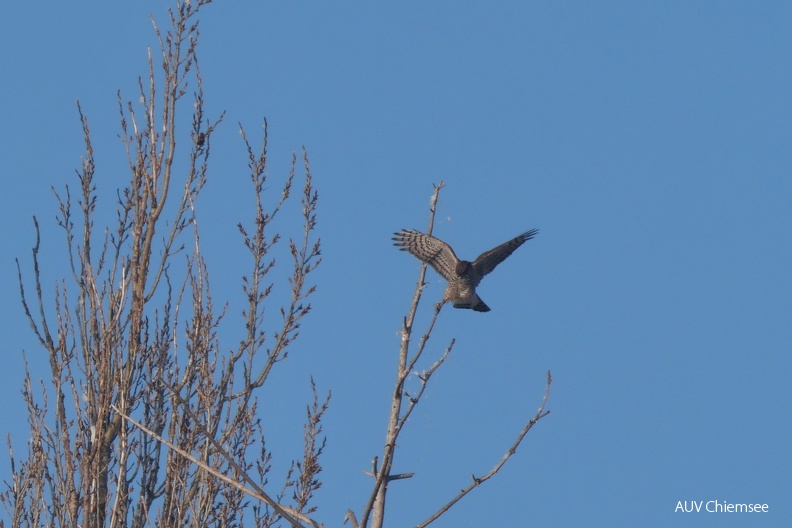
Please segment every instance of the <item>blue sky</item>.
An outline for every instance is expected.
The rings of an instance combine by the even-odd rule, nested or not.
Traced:
[[[497,462],[541,399],[547,369],[555,378],[547,418],[534,428],[505,470],[439,520],[436,526],[787,526],[792,516],[791,396],[792,356],[792,207],[792,6],[785,2],[440,2],[364,3],[217,2],[202,13],[200,55],[208,111],[228,114],[214,139],[209,181],[197,209],[216,296],[238,313],[244,253],[235,225],[251,221],[253,205],[237,123],[256,135],[263,117],[269,120],[271,175],[283,179],[293,153],[306,146],[320,197],[319,226],[324,256],[312,313],[293,352],[261,399],[268,438],[281,461],[301,453],[301,418],[312,373],[321,389],[334,391],[325,426],[329,436],[319,519],[338,527],[347,508],[360,509],[372,484],[362,473],[381,447],[398,348],[398,330],[419,272],[418,261],[391,246],[393,230],[425,227],[432,183],[444,180],[435,232],[467,259],[532,227],[541,230],[479,287],[491,313],[444,309],[430,344],[435,358],[454,336],[457,345],[409,423],[393,469],[417,476],[391,485],[389,526],[414,525]],[[44,271],[51,280],[66,274],[51,188],[75,183],[83,146],[75,102],[78,98],[91,123],[99,173],[100,207],[112,212],[114,192],[125,176],[115,92],[135,101],[137,75],[145,74],[146,46],[155,44],[149,13],[165,26],[167,1],[117,4],[9,4],[0,25],[3,133],[0,174],[7,190],[0,197],[5,368],[0,371],[4,424],[21,452],[27,434],[20,390],[25,350],[36,378],[47,374],[47,364],[20,309],[14,256],[29,270],[33,213],[43,222]],[[767,514],[674,514],[678,501],[767,502]],[[430,304],[441,297],[443,284],[431,270],[419,326],[428,322]],[[241,320],[230,321],[226,346],[234,346]],[[8,475],[8,458],[1,456],[0,471]]]

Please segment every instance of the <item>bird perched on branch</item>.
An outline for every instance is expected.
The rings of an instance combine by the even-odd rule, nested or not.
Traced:
[[[449,282],[443,296],[443,301],[452,302],[455,308],[464,308],[487,313],[490,309],[474,291],[482,279],[526,241],[534,237],[539,231],[532,229],[480,255],[472,262],[458,259],[451,247],[440,239],[414,230],[405,229],[395,233],[395,244],[403,251],[407,251],[423,262],[430,265],[438,273]]]

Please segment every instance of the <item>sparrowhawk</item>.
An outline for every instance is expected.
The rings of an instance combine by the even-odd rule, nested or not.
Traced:
[[[464,308],[487,313],[491,309],[480,299],[475,290],[482,279],[526,241],[534,237],[539,231],[532,229],[480,255],[472,262],[458,259],[451,247],[440,239],[414,230],[405,229],[395,233],[395,244],[403,251],[407,251],[430,266],[449,282],[443,296],[443,300],[452,302],[455,308]]]

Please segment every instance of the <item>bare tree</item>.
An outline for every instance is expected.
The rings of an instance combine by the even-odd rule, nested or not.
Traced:
[[[197,50],[199,36],[198,13],[209,0],[180,1],[170,13],[170,28],[163,33],[154,23],[160,54],[149,51],[148,76],[139,80],[139,104],[125,103],[118,93],[122,140],[126,153],[130,179],[117,195],[116,223],[102,231],[95,230],[98,201],[90,123],[78,106],[86,146],[75,205],[71,187],[56,193],[59,210],[58,223],[65,235],[69,276],[56,284],[53,298],[46,295],[41,273],[39,223],[34,219],[36,239],[32,254],[34,293],[30,294],[17,261],[23,307],[38,340],[48,355],[52,385],[37,389],[28,370],[23,391],[28,410],[31,436],[25,460],[18,463],[10,442],[12,477],[0,498],[14,526],[134,527],[233,526],[241,523],[248,497],[239,489],[227,485],[218,475],[252,474],[265,483],[271,468],[257,411],[256,390],[263,386],[275,365],[286,357],[311,306],[310,274],[320,262],[320,241],[315,237],[317,200],[305,151],[302,157],[302,231],[284,245],[274,227],[297,179],[297,156],[274,204],[268,205],[267,145],[266,122],[262,147],[254,149],[240,125],[256,200],[252,228],[238,227],[250,257],[250,273],[241,279],[246,306],[241,322],[244,338],[230,351],[220,346],[217,333],[226,311],[216,308],[210,291],[209,272],[202,255],[194,206],[207,179],[213,132],[223,119],[206,119]],[[250,509],[258,526],[272,526],[282,518],[296,526],[313,511],[311,499],[318,486],[319,458],[324,448],[321,423],[330,396],[320,398],[312,381],[313,398],[307,413],[304,453],[293,462],[279,495]],[[280,253],[291,257],[290,294],[279,309],[280,319],[264,318],[264,304],[273,302],[270,274]],[[181,131],[176,116],[189,106],[192,111],[192,129]]]
[[[59,211],[57,222],[64,232],[68,275],[56,283],[52,294],[46,293],[40,262],[41,234],[34,217],[35,241],[32,253],[32,277],[25,277],[17,260],[22,306],[49,362],[48,381],[36,388],[28,367],[23,386],[31,437],[23,457],[16,456],[9,436],[11,475],[0,495],[11,526],[129,527],[240,526],[251,519],[256,526],[321,527],[316,518],[315,494],[322,485],[320,459],[325,450],[322,423],[331,395],[321,396],[311,378],[302,452],[293,460],[278,491],[271,491],[272,454],[267,450],[256,396],[278,363],[286,358],[311,307],[312,273],[321,261],[319,239],[315,236],[317,199],[305,150],[300,165],[296,155],[274,201],[266,191],[274,186],[267,172],[267,129],[265,120],[261,147],[254,148],[240,124],[255,200],[251,226],[238,226],[251,271],[241,279],[245,310],[236,322],[214,303],[208,267],[203,257],[195,205],[208,178],[212,136],[224,117],[206,118],[197,49],[199,37],[198,14],[210,0],[179,0],[169,15],[169,29],[163,33],[154,23],[160,54],[149,51],[147,75],[139,80],[139,103],[127,103],[118,95],[121,135],[130,176],[117,195],[115,224],[96,230],[98,197],[93,147],[88,119],[77,104],[86,147],[75,201],[70,187],[55,193]],[[396,374],[383,452],[371,462],[372,490],[358,517],[351,509],[346,514],[354,527],[383,527],[388,485],[413,474],[393,474],[395,444],[432,378],[454,348],[453,340],[431,361],[425,362],[426,346],[443,306],[438,304],[423,335],[413,342],[414,323],[424,284],[423,265],[407,317],[403,319]],[[502,468],[534,424],[544,416],[551,380],[549,371],[544,399],[500,461],[486,474],[476,477],[417,526],[426,526]],[[284,242],[276,229],[292,202],[293,183],[301,183],[299,232]],[[272,273],[281,254],[291,260],[287,295],[279,299]],[[218,336],[220,326],[240,325],[241,337],[235,347],[223,347]],[[192,126],[183,132],[177,118],[188,107],[192,113]],[[432,195],[428,233],[432,230],[441,182]],[[418,371],[419,386],[414,394],[405,391],[407,377]],[[264,309],[278,303],[278,312]]]

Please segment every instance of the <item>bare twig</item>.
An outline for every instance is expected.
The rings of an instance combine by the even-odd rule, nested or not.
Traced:
[[[413,410],[422,397],[430,378],[434,373],[445,361],[449,355],[455,343],[455,339],[452,339],[449,345],[445,350],[442,356],[427,370],[418,374],[420,385],[419,391],[414,395],[408,395],[409,402],[408,407],[399,421],[398,428],[399,432],[403,426],[404,426]]]
[[[548,371],[545,392],[541,404],[536,413],[526,424],[520,432],[514,442],[500,461],[488,472],[480,477],[472,476],[472,482],[458,493],[456,496],[444,505],[435,513],[417,526],[416,528],[423,528],[428,525],[450,509],[455,504],[474,489],[498,473],[512,455],[514,454],[528,432],[540,419],[548,415],[550,411],[545,409],[549,397],[552,380],[551,373],[552,372]]]

